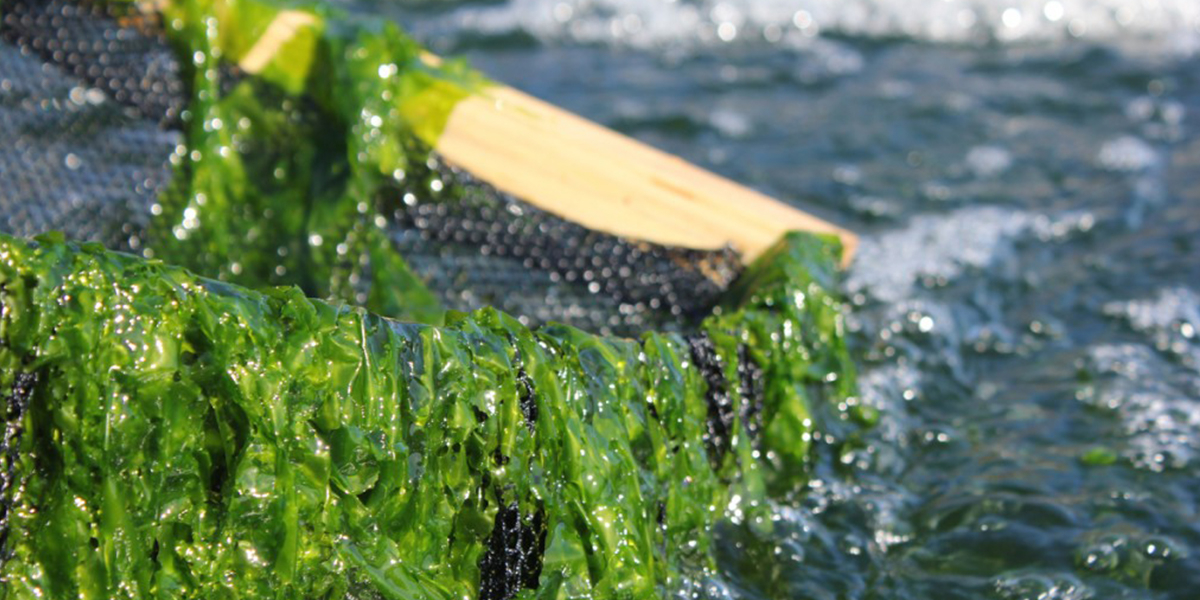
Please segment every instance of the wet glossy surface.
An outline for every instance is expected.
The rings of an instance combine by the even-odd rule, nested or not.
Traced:
[[[390,10],[442,53],[463,52],[488,74],[860,230],[867,239],[846,283],[858,306],[854,320],[864,402],[882,409],[878,427],[845,462],[818,444],[819,468],[806,496],[776,506],[777,534],[755,535],[730,526],[719,543],[723,578],[706,593],[751,598],[966,599],[1193,598],[1200,589],[1200,150],[1197,6],[1189,1],[1021,2],[592,2],[517,0],[493,3],[433,3]]]
[[[866,413],[852,408],[855,373],[845,345],[841,304],[824,290],[833,285],[838,249],[809,236],[791,235],[749,269],[721,312],[703,322],[704,356],[677,335],[647,334],[638,341],[599,337],[561,325],[532,331],[493,309],[449,317],[445,327],[399,324],[353,309],[306,299],[296,287],[257,292],[195,277],[182,269],[61,241],[60,235],[31,243],[0,235],[0,386],[11,391],[4,442],[5,560],[0,565],[6,598],[461,598],[530,598],[649,598],[698,585],[714,574],[713,527],[726,518],[764,536],[776,528],[768,501],[795,492],[806,482],[815,406],[842,405],[848,423]],[[754,416],[723,418],[716,438],[711,397],[719,386],[726,398],[754,408]],[[516,537],[522,553],[504,553],[505,537]]]

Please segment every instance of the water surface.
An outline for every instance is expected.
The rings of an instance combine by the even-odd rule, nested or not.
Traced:
[[[439,52],[464,55],[490,75],[863,233],[865,241],[845,283],[862,367],[862,401],[883,410],[881,422],[866,439],[845,439],[835,409],[824,415],[815,478],[804,496],[778,503],[770,535],[732,524],[721,530],[720,576],[688,592],[707,597],[842,599],[1192,599],[1200,596],[1200,124],[1200,4],[1188,0],[868,1],[511,0],[485,3],[426,2],[383,7]]]

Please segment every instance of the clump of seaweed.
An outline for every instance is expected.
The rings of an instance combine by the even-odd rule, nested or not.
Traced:
[[[10,394],[6,481],[22,481],[20,497],[8,509],[7,557],[0,569],[9,597],[364,598],[660,597],[687,573],[712,567],[710,531],[735,493],[746,507],[803,486],[811,435],[810,392],[838,399],[853,391],[853,372],[842,338],[840,305],[831,294],[837,245],[796,233],[747,271],[719,313],[700,323],[704,341],[691,344],[678,334],[647,333],[637,340],[601,337],[559,324],[532,330],[494,309],[450,315],[444,326],[402,324],[356,309],[308,299],[296,287],[257,292],[196,277],[185,270],[48,237],[34,243],[0,237],[0,362]],[[718,384],[735,404],[714,408],[709,400]],[[721,434],[719,455],[711,454],[713,430]],[[704,361],[693,358],[695,344],[703,344]]]

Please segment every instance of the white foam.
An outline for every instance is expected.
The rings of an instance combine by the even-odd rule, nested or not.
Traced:
[[[1123,455],[1137,467],[1157,471],[1169,468],[1182,468],[1200,459],[1200,406],[1194,398],[1198,382],[1193,378],[1173,378],[1172,367],[1149,348],[1139,344],[1114,344],[1094,347],[1089,350],[1089,364],[1102,379],[1085,398],[1092,404],[1114,411],[1120,416],[1122,429],[1129,445]]]
[[[743,138],[752,132],[754,125],[749,116],[744,113],[731,108],[717,108],[709,116],[709,124],[727,138]]]
[[[978,146],[969,150],[965,158],[967,166],[977,177],[988,178],[997,176],[1005,172],[1011,167],[1013,160],[1011,154],[1006,150],[997,146]]]
[[[1105,305],[1104,313],[1126,319],[1132,327],[1140,331],[1155,331],[1185,324],[1189,327],[1188,331],[1191,332],[1200,327],[1200,294],[1182,286],[1160,290],[1154,298],[1124,302],[1114,302]]]
[[[1139,172],[1149,170],[1160,162],[1158,151],[1139,138],[1127,135],[1105,142],[1098,153],[1097,159],[1100,165],[1109,170],[1123,172]]]
[[[1200,1],[1183,0],[932,0],[923,3],[903,0],[513,0],[500,4],[462,7],[451,14],[459,25],[484,33],[525,32],[544,41],[570,41],[643,46],[693,44],[715,45],[751,40],[792,44],[830,32],[867,37],[905,37],[938,42],[1010,42],[1075,38],[1106,40],[1131,37],[1153,39],[1179,47],[1195,48],[1200,26]]]
[[[1200,373],[1200,294],[1186,287],[1174,287],[1161,290],[1152,298],[1107,303],[1103,308],[1104,314],[1127,322],[1132,329],[1146,335],[1154,347]]]
[[[1168,200],[1166,180],[1166,161],[1161,152],[1139,137],[1128,135],[1124,135],[1108,141],[1101,146],[1096,159],[1100,166],[1110,171],[1128,174],[1131,188],[1131,196],[1125,211],[1125,219],[1131,230],[1140,227],[1149,213],[1165,204]]]
[[[968,269],[979,268],[995,263],[999,255],[1011,249],[1014,238],[1031,227],[1035,220],[1030,213],[993,207],[971,207],[943,215],[923,215],[915,217],[903,228],[886,232],[879,236],[863,240],[847,278],[847,287],[853,293],[865,293],[885,303],[895,303],[913,296],[915,287],[923,280],[951,281]]]
[[[981,268],[991,268],[991,280],[1017,275],[1016,266],[1005,260],[1014,250],[1014,242],[1026,236],[1045,242],[1060,241],[1091,229],[1095,222],[1094,216],[1087,212],[1071,211],[1051,216],[995,206],[966,207],[949,213],[917,215],[905,225],[862,240],[847,276],[847,289],[853,294],[861,294],[891,305],[918,297],[917,288],[926,282],[941,286],[951,283],[964,273]]]

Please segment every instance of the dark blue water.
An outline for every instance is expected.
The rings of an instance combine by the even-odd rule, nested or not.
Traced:
[[[881,424],[864,439],[845,439],[834,409],[825,414],[814,479],[804,496],[779,502],[770,534],[732,524],[721,527],[720,573],[680,593],[719,598],[906,599],[1200,599],[1200,111],[1200,3],[1181,1],[1024,2],[738,1],[713,3],[649,0],[512,1],[489,3],[427,3],[385,7],[440,53],[463,54],[490,75],[861,232],[866,240],[844,284],[855,308],[851,321],[862,362],[861,401],[883,410]]]

